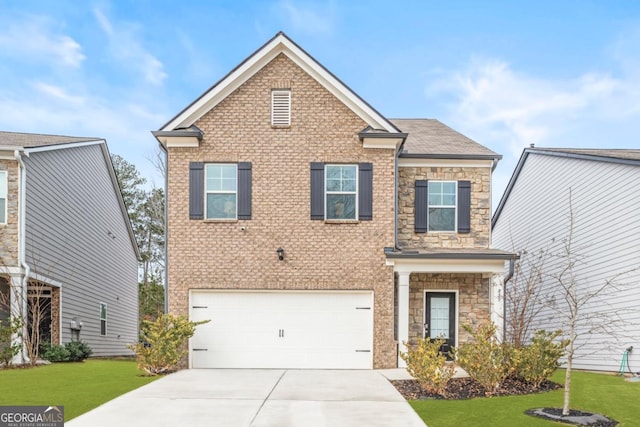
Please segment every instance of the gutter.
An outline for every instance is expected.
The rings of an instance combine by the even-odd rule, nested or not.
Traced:
[[[27,317],[28,309],[28,282],[31,271],[30,267],[26,262],[26,234],[25,230],[26,216],[26,168],[21,155],[20,150],[16,149],[14,155],[18,163],[20,171],[18,183],[19,204],[18,223],[18,252],[19,264],[24,270],[24,275],[22,279],[21,296],[21,311],[22,309],[21,317]],[[26,348],[23,344],[22,349],[22,363],[28,363],[29,359]],[[26,337],[28,324],[24,323],[22,333]],[[24,338],[21,338],[22,343],[24,344]]]

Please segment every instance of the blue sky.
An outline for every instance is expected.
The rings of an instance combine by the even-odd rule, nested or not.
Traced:
[[[611,148],[639,148],[640,109],[640,2],[627,1],[356,1],[171,1],[149,0],[123,1],[56,1],[0,0],[0,130],[105,137],[111,151],[136,164],[141,173],[160,186],[161,180],[148,160],[158,148],[151,134],[280,30],[284,32],[387,118],[434,117],[504,156],[494,175],[494,208],[523,148],[534,142],[537,146]]]

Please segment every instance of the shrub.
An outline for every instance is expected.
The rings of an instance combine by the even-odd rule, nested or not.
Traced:
[[[496,326],[492,323],[479,326],[475,332],[470,325],[463,325],[463,328],[472,335],[473,341],[461,345],[455,351],[456,361],[469,375],[473,379],[483,386],[487,395],[491,395],[499,388],[501,384],[513,371],[510,359],[512,352],[511,346],[503,343],[499,343],[495,336],[496,332]]]
[[[47,360],[54,362],[65,362],[69,360],[70,354],[69,350],[66,349],[64,345],[52,345],[46,350],[42,357]]]
[[[169,314],[163,314],[153,321],[144,320],[142,324],[142,338],[141,342],[127,346],[136,353],[138,367],[150,375],[157,375],[174,370],[180,359],[187,354],[186,345],[187,340],[195,334],[195,326],[209,322],[208,321],[196,322],[189,321],[185,316],[173,316]]]
[[[568,344],[568,340],[555,341],[562,333],[562,331],[548,332],[544,330],[537,330],[530,344],[515,351],[513,358],[517,376],[531,383],[537,388],[554,373],[556,369],[560,366],[559,359],[564,355],[565,349]]]
[[[446,386],[455,373],[455,366],[452,364],[447,364],[445,355],[439,351],[445,340],[441,339],[432,340],[428,338],[418,340],[418,345],[412,346],[407,345],[408,351],[400,354],[401,358],[407,363],[407,372],[418,381],[424,390],[444,396],[446,393]]]
[[[12,340],[14,334],[20,334],[22,328],[22,324],[19,318],[11,317],[7,323],[0,320],[0,366],[7,367],[11,366],[13,358],[21,352],[22,348],[22,343],[13,343]]]
[[[43,358],[52,362],[77,362],[82,361],[87,358],[92,354],[92,350],[87,343],[80,341],[72,341],[63,345],[43,346],[44,353],[43,354]]]
[[[92,353],[92,350],[86,342],[80,341],[72,341],[65,344],[66,351],[69,351],[69,359],[67,360],[74,362],[78,361],[82,361],[89,357]]]

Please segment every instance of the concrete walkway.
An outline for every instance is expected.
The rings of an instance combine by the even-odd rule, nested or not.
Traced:
[[[169,426],[173,427],[218,426],[232,427],[265,426],[385,426],[424,427],[424,423],[381,372],[373,370],[257,370],[215,369],[199,370],[192,369],[177,372],[119,397],[66,423],[67,427],[148,427]]]

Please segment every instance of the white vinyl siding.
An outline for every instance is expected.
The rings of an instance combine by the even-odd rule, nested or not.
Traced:
[[[517,252],[525,249],[529,255],[547,247],[550,252],[559,253],[568,232],[569,192],[571,187],[574,221],[573,248],[581,258],[575,269],[576,278],[581,294],[592,292],[606,281],[621,273],[628,272],[619,278],[619,283],[637,283],[640,273],[630,269],[637,268],[640,257],[640,247],[636,233],[640,209],[640,198],[637,190],[640,186],[640,167],[629,165],[536,154],[531,153],[527,159],[492,232],[492,247]],[[640,287],[625,285],[607,298],[597,298],[583,309],[583,314],[597,313],[612,317],[619,316],[622,321],[618,326],[619,338],[606,334],[588,334],[584,322],[574,365],[578,369],[615,371],[619,368],[624,349],[631,345],[637,346],[640,339],[640,312],[637,308],[637,302],[640,298]],[[562,261],[548,256],[544,268],[544,293],[551,298],[559,285],[548,276],[555,274],[562,265]],[[540,313],[535,327],[550,330],[566,327],[559,320],[560,316],[554,310],[546,309]],[[632,369],[637,370],[640,365],[640,355],[633,351],[629,358]],[[556,300],[561,302],[561,295],[556,292]],[[507,292],[514,283],[509,281]]]
[[[272,90],[271,95],[271,124],[274,126],[290,126],[291,120],[291,90]]]
[[[329,220],[339,220],[341,219],[354,220],[358,218],[357,194],[358,184],[358,165],[325,165],[325,218]]]
[[[237,219],[237,164],[205,164],[205,197],[206,219]]]
[[[6,224],[7,220],[7,172],[5,171],[0,171],[0,224]]]

